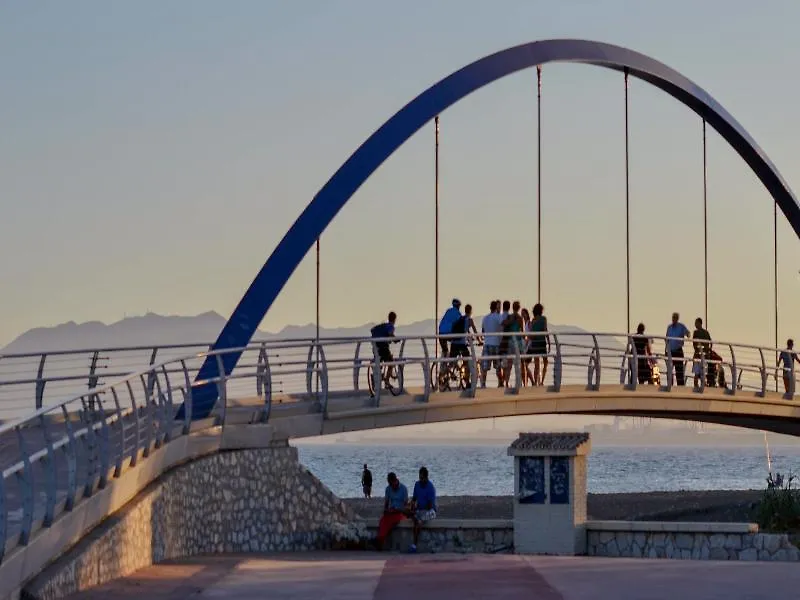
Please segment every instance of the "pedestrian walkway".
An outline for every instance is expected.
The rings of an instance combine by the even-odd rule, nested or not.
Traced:
[[[790,596],[790,590],[800,589],[800,572],[793,563],[760,563],[617,559],[577,557],[527,557],[511,555],[465,555],[451,554],[404,556],[367,553],[316,553],[255,557],[204,557],[151,567],[124,579],[72,596],[72,600],[117,599],[183,600],[192,597],[246,600],[380,600],[515,599],[523,597],[532,600],[674,600],[727,600],[731,598],[764,599]]]

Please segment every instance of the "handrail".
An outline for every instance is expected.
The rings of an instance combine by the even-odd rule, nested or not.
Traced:
[[[482,399],[479,386],[485,361],[498,361],[510,381],[501,394],[518,395],[523,392],[523,368],[533,356],[529,344],[509,342],[506,355],[479,355],[478,345],[484,335],[466,334],[414,335],[385,338],[357,337],[260,341],[240,348],[196,351],[170,358],[151,348],[150,363],[105,383],[69,395],[0,426],[0,436],[13,436],[16,442],[0,452],[0,508],[0,540],[17,540],[6,544],[8,548],[27,543],[38,527],[48,528],[58,516],[143,461],[147,461],[155,449],[210,423],[225,428],[234,416],[245,414],[248,423],[269,423],[296,415],[313,415],[320,420],[320,434],[337,411],[370,406],[379,411],[393,410],[382,381],[377,342],[399,342],[391,364],[397,368],[398,381],[392,392],[426,403],[437,394],[451,394],[466,401]],[[720,383],[710,376],[729,368],[731,381],[723,383],[731,401],[771,395],[769,382],[785,373],[788,383],[784,398],[793,400],[796,388],[794,367],[773,369],[766,363],[774,349],[712,340],[722,360],[710,359],[707,355],[674,357],[669,342],[678,338],[644,336],[665,343],[664,352],[653,352],[647,358],[666,368],[666,380],[658,387],[639,384],[639,357],[634,334],[547,331],[491,334],[499,337],[529,341],[543,336],[550,340],[545,357],[549,362],[546,386],[537,393],[556,395],[578,383],[589,395],[615,382],[617,368],[621,385],[633,395],[648,387],[651,393],[669,393],[682,389],[672,381],[678,364],[699,366],[699,381],[683,390],[704,395],[709,387]],[[431,378],[435,366],[463,364],[469,373],[469,386],[465,377],[461,389],[442,393]],[[214,386],[218,400],[212,421],[193,423],[192,396],[201,386]],[[430,347],[441,340],[465,340],[465,357],[434,356]],[[212,356],[219,372],[202,381],[194,381],[199,361]],[[228,353],[248,353],[233,371],[225,372],[223,357]],[[373,377],[374,398],[370,404],[363,381],[368,365]],[[66,477],[56,471],[55,457],[61,452],[66,460]],[[34,397],[45,382],[46,374],[29,393]],[[8,448],[19,448],[19,454],[10,455]],[[181,421],[174,420],[182,404]],[[100,369],[98,352],[94,375]],[[0,564],[4,552],[0,543]],[[42,357],[39,366],[48,364]]]

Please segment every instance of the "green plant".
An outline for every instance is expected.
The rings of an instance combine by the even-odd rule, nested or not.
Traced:
[[[784,478],[781,474],[777,473],[774,478],[771,472],[767,480],[767,487],[764,491],[756,512],[756,520],[760,528],[765,531],[785,533],[800,531],[800,489],[793,487],[796,477],[790,473],[788,478]]]

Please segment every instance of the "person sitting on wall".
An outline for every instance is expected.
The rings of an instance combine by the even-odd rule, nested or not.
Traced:
[[[419,535],[422,526],[436,518],[436,491],[433,483],[429,480],[427,468],[423,466],[419,470],[419,479],[415,484],[412,499],[412,507],[414,524],[413,529],[413,542],[408,550],[413,553],[416,552]]]
[[[385,490],[384,512],[379,522],[377,538],[377,543],[378,549],[382,549],[383,543],[396,525],[410,516],[408,492],[406,486],[401,483],[394,472],[390,472],[387,477],[388,484]]]

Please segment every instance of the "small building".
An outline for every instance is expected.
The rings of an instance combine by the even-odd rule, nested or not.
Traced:
[[[515,552],[523,554],[577,555],[586,553],[587,487],[587,457],[591,448],[590,435],[584,432],[568,433],[521,433],[508,449],[508,455],[514,457],[515,498],[514,507],[514,540]]]

